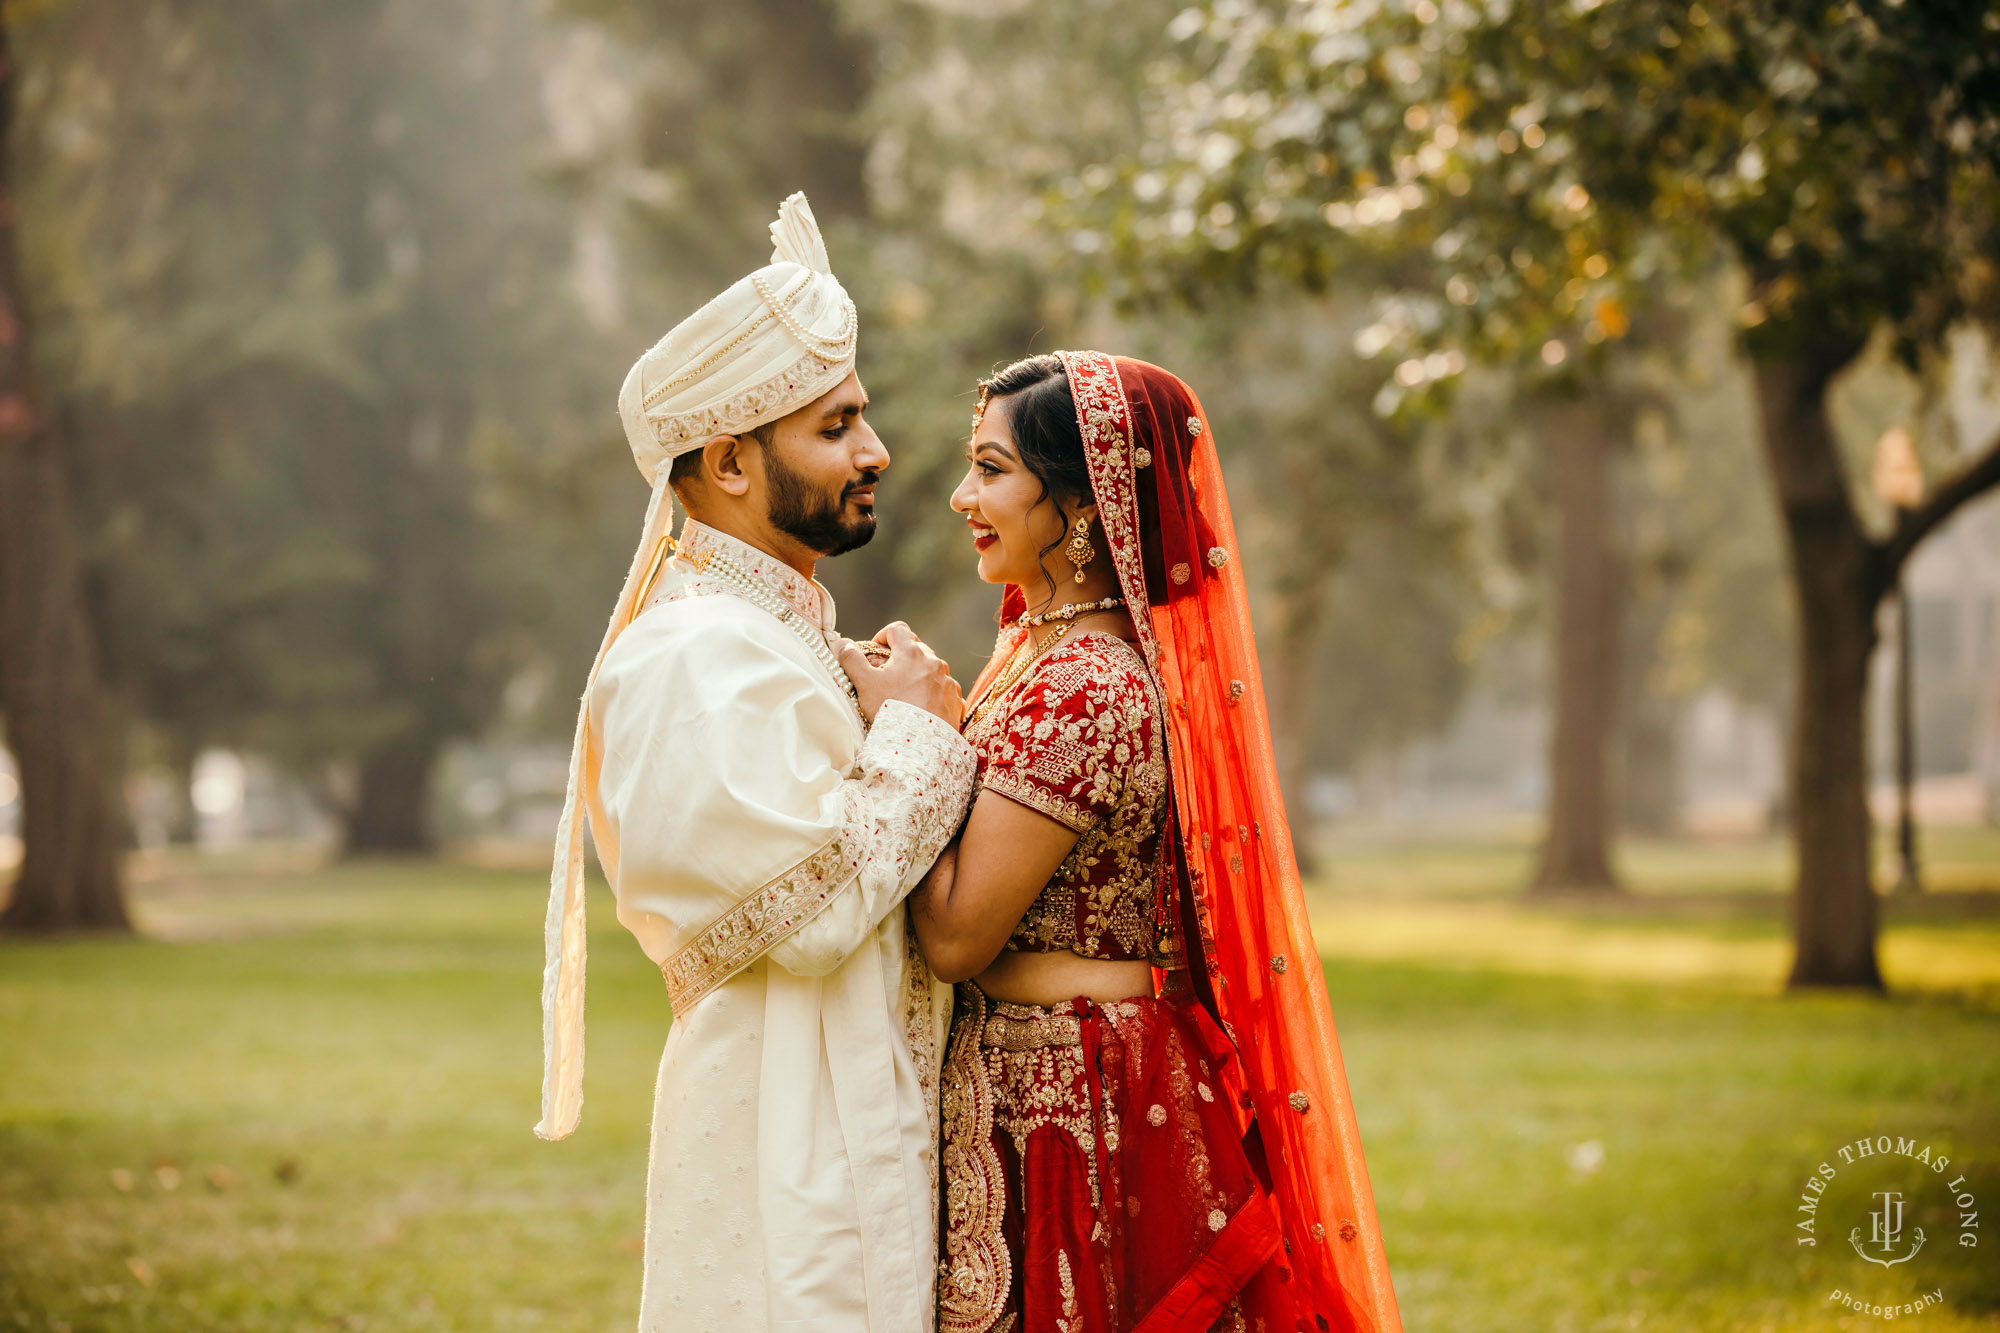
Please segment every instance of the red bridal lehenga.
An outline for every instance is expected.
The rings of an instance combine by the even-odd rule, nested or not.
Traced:
[[[965,732],[979,754],[979,783],[1075,828],[1079,842],[1014,931],[1007,948],[1153,963],[1158,997],[1038,1006],[999,1003],[963,984],[944,1077],[945,1254],[939,1286],[939,1333],[1401,1332],[1346,1080],[1282,809],[1232,526],[1208,423],[1189,387],[1158,366],[1096,353],[1062,353],[1101,520],[1137,634],[1134,643],[1100,631],[1074,631],[990,701],[982,697],[1016,653],[1032,652],[1019,588],[1006,590],[998,652],[972,693],[980,708]]]

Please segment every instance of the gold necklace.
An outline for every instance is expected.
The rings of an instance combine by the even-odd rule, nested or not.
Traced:
[[[961,730],[968,730],[994,710],[1002,699],[1019,684],[1036,662],[1046,657],[1076,626],[1073,619],[1064,624],[1046,643],[1036,644],[1032,628],[1010,656],[1002,672],[993,685],[967,713]]]
[[[1001,690],[1010,686],[1018,673],[1015,665],[1023,650],[1032,640],[1032,635],[1027,635],[1012,647],[995,678],[994,684],[967,708],[961,724],[961,733],[969,732],[973,726],[991,711],[992,704]]]

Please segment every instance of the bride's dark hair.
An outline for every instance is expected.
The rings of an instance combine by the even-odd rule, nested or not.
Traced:
[[[1066,533],[1038,553],[1038,560],[1064,543],[1071,520],[1069,505],[1089,501],[1092,491],[1073,399],[1062,360],[1052,353],[1020,359],[979,383],[985,411],[990,411],[1004,399],[1007,425],[1023,464],[1041,483],[1043,500],[1053,502]],[[1057,592],[1055,581],[1043,570],[1051,597]]]

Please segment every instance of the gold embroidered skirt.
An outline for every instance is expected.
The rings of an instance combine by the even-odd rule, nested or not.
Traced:
[[[1234,1053],[1204,1011],[1192,1003],[1146,998],[1100,1004],[1082,998],[1047,1007],[996,1003],[969,982],[961,987],[944,1078],[945,1257],[940,1276],[940,1333],[1189,1333],[1246,1329],[1235,1298],[1272,1258],[1280,1246],[1277,1218],[1242,1146],[1250,1116],[1242,1107]]]

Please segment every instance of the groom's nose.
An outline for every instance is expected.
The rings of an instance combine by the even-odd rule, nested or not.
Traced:
[[[863,422],[858,422],[855,429],[856,442],[859,447],[850,460],[857,471],[881,471],[887,468],[892,460],[889,451],[870,426]]]

